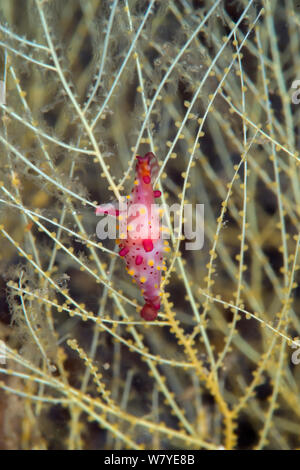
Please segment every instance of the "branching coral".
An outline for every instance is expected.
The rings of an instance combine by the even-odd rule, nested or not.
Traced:
[[[300,10],[292,2],[240,0],[236,1],[81,0],[28,0],[20,5],[18,1],[1,2],[0,46],[1,76],[5,86],[5,103],[1,102],[1,160],[0,177],[1,285],[0,344],[5,344],[5,361],[0,361],[0,448],[45,449],[172,449],[176,448],[203,449],[290,449],[299,447],[300,423],[300,367],[295,360],[300,333],[299,310],[299,231],[300,201],[299,176],[299,108],[293,98],[292,84],[298,79]],[[135,157],[149,152],[158,156],[160,166],[156,182],[164,208],[177,203],[178,211],[166,220],[171,250],[167,257],[160,311],[156,320],[145,323],[138,314],[144,302],[137,286],[131,283],[112,240],[97,240],[95,210],[98,204],[118,201],[131,187]],[[200,250],[186,251],[184,224],[184,204],[204,204],[204,247]],[[176,216],[180,223],[176,234],[173,223]]]

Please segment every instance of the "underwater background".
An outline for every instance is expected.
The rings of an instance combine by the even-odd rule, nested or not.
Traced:
[[[291,0],[102,0],[0,0],[0,381],[0,449],[298,449],[300,444],[300,294],[299,281],[300,199],[299,172],[300,4]],[[135,155],[153,151],[160,164],[157,184],[163,206],[178,204],[178,212],[166,221],[171,251],[167,254],[158,319],[146,323],[139,314],[144,301],[140,289],[130,280],[113,239],[98,240],[95,206],[116,201],[130,192],[134,181]],[[204,204],[204,241],[202,249],[187,250],[183,230],[177,237],[172,225],[176,214],[183,225],[185,203]]]

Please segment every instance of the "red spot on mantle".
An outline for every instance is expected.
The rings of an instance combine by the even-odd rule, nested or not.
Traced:
[[[135,259],[135,264],[138,265],[142,264],[143,260],[142,256],[138,255],[137,255]]]
[[[119,252],[120,257],[121,256],[125,256],[129,253],[129,249],[126,247],[122,248]]]
[[[153,249],[153,244],[152,240],[148,239],[147,240],[143,240],[143,246],[146,252],[151,252]]]
[[[149,175],[145,175],[144,177],[143,175],[143,180],[145,184],[149,184],[151,181],[151,179]]]

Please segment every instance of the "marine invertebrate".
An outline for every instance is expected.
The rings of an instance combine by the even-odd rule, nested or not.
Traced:
[[[121,233],[121,240],[118,241],[120,249],[119,255],[126,260],[127,270],[141,289],[145,300],[145,304],[141,311],[141,317],[148,321],[156,319],[160,304],[160,294],[161,274],[165,267],[163,256],[164,245],[161,234],[159,218],[159,211],[157,206],[154,202],[155,198],[161,197],[160,191],[153,189],[153,183],[158,171],[157,157],[151,152],[147,152],[143,157],[137,155],[136,172],[136,178],[130,196],[128,196],[128,203],[120,209],[118,209],[112,205],[101,205],[97,207],[96,214],[107,214],[118,217],[123,224],[125,219],[125,232]]]

